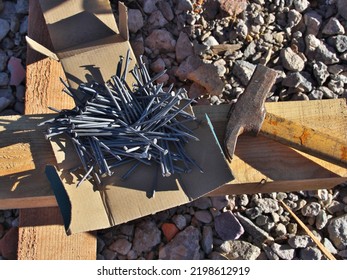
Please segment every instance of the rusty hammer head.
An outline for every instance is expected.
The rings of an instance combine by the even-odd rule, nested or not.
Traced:
[[[227,156],[231,159],[234,154],[238,136],[244,132],[250,132],[257,135],[260,130],[265,117],[266,111],[264,104],[268,94],[276,80],[277,72],[263,65],[258,65],[255,70],[249,83],[245,91],[241,94],[236,103],[232,105],[229,114],[229,120],[227,124],[226,132],[224,142]]]

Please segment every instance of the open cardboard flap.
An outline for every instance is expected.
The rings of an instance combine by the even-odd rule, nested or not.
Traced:
[[[69,172],[79,165],[78,158],[74,151],[71,143],[65,139],[55,138],[51,142],[57,161],[57,167],[47,166],[46,173],[51,183],[64,219],[66,229],[68,234],[106,228],[186,203],[202,196],[229,182],[234,179],[207,115],[199,123],[194,129],[194,135],[199,138],[199,142],[191,141],[186,146],[186,150],[190,155],[200,166],[204,172],[202,174],[197,167],[190,173],[163,178],[155,166],[140,166],[125,182],[120,179],[132,165],[127,165],[116,169],[114,175],[103,180],[103,187],[97,188],[87,181],[76,187],[81,175]],[[120,4],[120,18],[123,22],[118,31],[111,8],[106,0],[91,1],[79,0],[72,1],[54,0],[40,0],[40,2],[57,57],[61,62],[71,87],[76,88],[79,83],[87,81],[92,78],[99,82],[107,81],[115,73],[117,64],[121,55],[125,58],[127,50],[131,48],[128,38],[128,32],[126,23],[127,17],[125,6]],[[133,69],[136,59],[131,51],[132,63],[128,69]],[[156,192],[154,197],[149,196],[155,183]],[[44,47],[37,47],[38,51],[42,50],[49,54]],[[128,74],[129,79],[133,78]]]
[[[125,57],[128,49],[130,49],[132,61],[129,66],[131,70],[137,61],[133,53],[128,39],[129,35],[127,23],[127,11],[125,6],[119,2],[120,23],[118,29],[112,10],[108,1],[102,0],[89,1],[85,0],[63,1],[65,0],[39,0],[40,4],[54,48],[54,50],[50,50],[43,46],[39,43],[27,37],[28,45],[35,50],[55,60],[60,60],[69,84],[73,88],[77,88],[80,83],[92,80],[103,83],[109,79],[115,73],[119,56]],[[129,74],[129,79],[133,78]]]

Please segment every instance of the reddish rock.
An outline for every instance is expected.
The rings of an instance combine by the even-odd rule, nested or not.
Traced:
[[[170,79],[169,75],[165,73],[166,74],[164,74],[155,81],[159,84],[163,83],[161,84],[165,85],[168,84],[169,79]]]
[[[189,38],[189,37],[185,32],[181,32],[177,41],[175,49],[176,55],[176,59],[178,62],[182,62],[185,58],[194,54],[193,45]]]
[[[176,71],[175,74],[181,81],[185,81],[188,77],[189,73],[190,73],[200,67],[203,63],[201,59],[197,56],[196,55],[192,55],[188,57],[179,65],[179,66]]]
[[[171,33],[163,29],[155,29],[145,40],[145,45],[151,49],[152,50],[156,50],[162,53],[166,53],[175,51],[176,40],[173,37]]]
[[[166,237],[167,241],[170,241],[173,237],[174,239],[175,235],[179,232],[179,230],[175,224],[171,223],[164,223],[161,228],[165,237]]]
[[[234,17],[243,12],[247,7],[247,0],[232,0],[234,1],[226,0],[219,0],[221,9],[228,13],[230,15]]]
[[[193,83],[190,88],[188,94],[189,98],[190,98],[194,99],[204,95],[207,94],[207,90],[203,87],[200,85],[196,83]]]
[[[0,255],[4,258],[10,260],[16,260],[17,258],[18,237],[18,229],[17,227],[13,227],[9,229],[9,230],[3,237],[0,241]]]
[[[223,82],[218,75],[217,67],[211,64],[204,64],[195,70],[189,73],[187,78],[199,84],[205,88],[207,88],[206,89],[210,95],[220,95],[222,92],[224,87],[224,83]]]
[[[161,58],[156,59],[154,62],[153,61],[150,65],[151,70],[155,72],[156,73],[163,72],[161,71],[165,70],[166,66],[164,60]]]
[[[8,70],[10,71],[11,75],[10,81],[10,85],[18,86],[24,79],[25,77],[25,70],[21,63],[21,59],[15,57],[11,57],[9,60],[8,65]]]

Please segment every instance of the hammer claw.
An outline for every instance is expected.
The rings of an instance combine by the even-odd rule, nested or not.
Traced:
[[[244,128],[240,126],[239,127],[234,129],[230,130],[229,131],[225,138],[225,142],[224,144],[226,148],[225,151],[226,155],[228,160],[231,161],[235,152],[236,145],[238,136],[242,134],[244,130]]]

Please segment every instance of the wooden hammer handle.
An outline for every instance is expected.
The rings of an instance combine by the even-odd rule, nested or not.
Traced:
[[[346,142],[332,136],[313,129],[301,124],[270,113],[267,113],[260,131],[260,134],[277,141],[302,151],[324,159],[339,165],[343,167],[347,167],[347,144]]]

